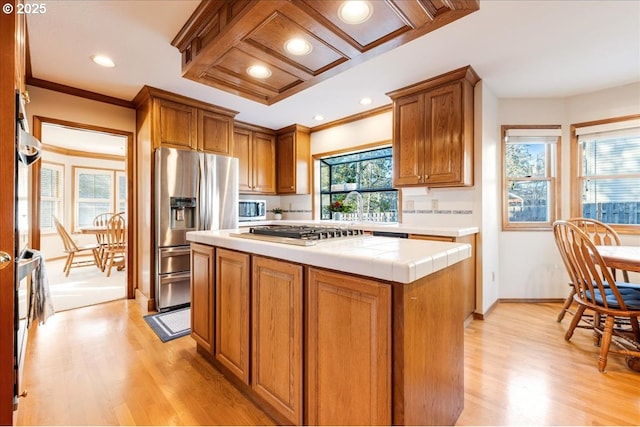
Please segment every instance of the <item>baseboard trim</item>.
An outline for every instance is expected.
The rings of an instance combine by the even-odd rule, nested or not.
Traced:
[[[489,308],[485,313],[473,313],[473,320],[483,320],[496,308],[498,304],[503,303],[533,303],[531,304],[540,303],[561,303],[566,300],[563,298],[502,298],[495,301]]]

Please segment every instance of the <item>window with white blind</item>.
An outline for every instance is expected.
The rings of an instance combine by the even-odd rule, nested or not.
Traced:
[[[577,124],[571,126],[573,143],[572,152],[573,173],[574,181],[572,202],[572,216],[580,216],[594,219],[623,228],[640,225],[640,116],[603,121]]]
[[[557,179],[559,175],[559,166],[558,162],[561,131],[560,126],[502,126],[503,144],[503,230],[527,230],[550,229],[557,216],[557,209],[559,205],[559,197]]]
[[[127,202],[127,181],[125,173],[121,171],[116,171],[116,193],[117,197],[116,208],[115,212],[126,212]]]
[[[74,209],[74,229],[85,227],[92,225],[94,219],[98,214],[115,212],[115,171],[106,169],[97,169],[74,167],[74,194],[75,198]]]
[[[55,232],[55,225],[53,219],[54,215],[63,223],[63,189],[64,165],[43,161],[41,166],[40,183],[40,229],[42,233]]]

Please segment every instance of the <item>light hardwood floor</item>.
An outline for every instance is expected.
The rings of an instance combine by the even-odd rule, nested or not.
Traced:
[[[135,301],[122,300],[56,314],[47,323],[32,330],[24,381],[29,394],[21,400],[16,425],[273,425],[272,421],[224,379],[222,375],[196,353],[194,342],[189,336],[162,344],[142,318],[143,314]],[[483,321],[474,321],[465,331],[465,407],[457,425],[640,425],[640,373],[628,369],[622,356],[610,355],[607,373],[599,373],[597,367],[598,352],[588,331],[577,330],[571,343],[564,342],[564,331],[569,322],[568,316],[561,325],[554,321],[561,304],[502,303]]]

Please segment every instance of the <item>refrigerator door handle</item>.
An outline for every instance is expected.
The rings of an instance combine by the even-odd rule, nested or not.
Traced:
[[[210,216],[208,207],[209,205],[209,190],[207,187],[209,170],[207,163],[207,157],[205,154],[199,153],[199,172],[200,176],[199,183],[199,222],[199,230],[207,230],[210,226]]]

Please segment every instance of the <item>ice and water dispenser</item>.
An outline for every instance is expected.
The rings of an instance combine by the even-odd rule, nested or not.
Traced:
[[[173,230],[196,229],[197,225],[196,219],[197,217],[197,203],[195,197],[170,197],[170,228]]]

